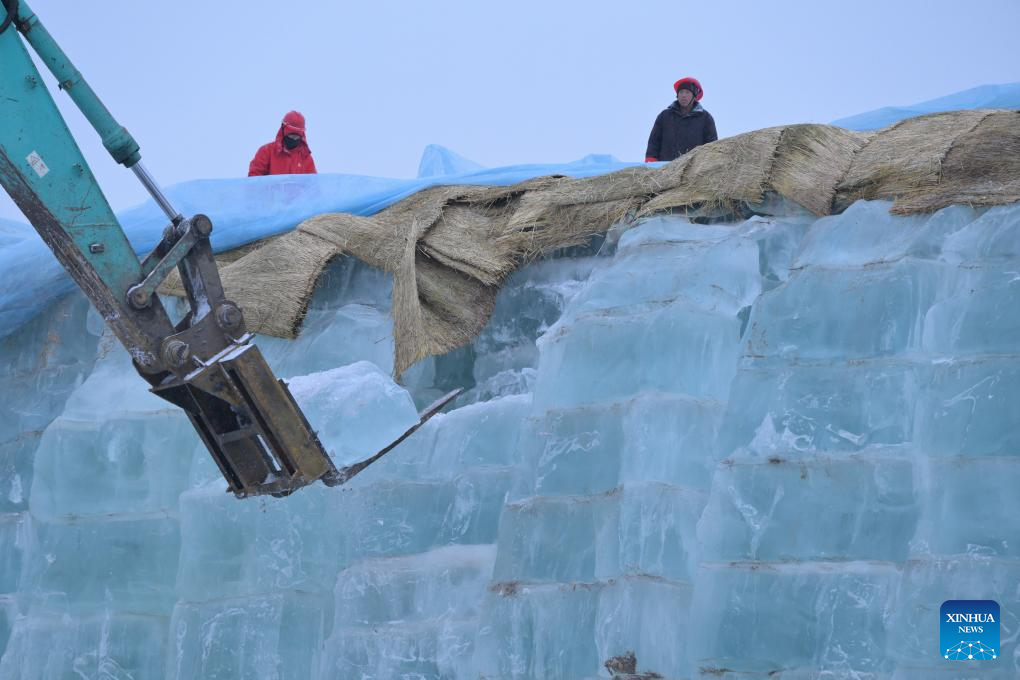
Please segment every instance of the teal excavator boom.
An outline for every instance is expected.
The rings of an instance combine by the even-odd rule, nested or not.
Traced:
[[[141,162],[139,145],[111,114],[24,1],[0,0],[4,16],[0,24],[0,182],[133,358],[135,368],[156,395],[184,409],[236,497],[265,494],[282,496],[319,479],[331,486],[341,484],[392,448],[397,442],[357,464],[337,470],[284,383],[276,378],[246,330],[241,308],[225,297],[209,240],[213,225],[209,218],[200,214],[185,219],[173,206]],[[158,246],[139,261],[27,51],[27,42],[98,133],[113,159],[133,171],[169,221]],[[155,290],[175,266],[180,274],[191,310],[181,322],[173,325]],[[452,393],[427,409],[401,440],[456,395]]]

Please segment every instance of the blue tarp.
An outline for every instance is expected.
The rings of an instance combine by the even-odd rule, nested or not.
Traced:
[[[997,85],[985,85],[910,106],[900,107],[886,107],[834,121],[832,124],[852,130],[865,131],[878,129],[905,119],[931,113],[964,109],[992,108],[1001,109],[1020,109],[1020,82]]]
[[[175,207],[186,215],[204,213],[214,222],[213,249],[219,252],[292,229],[304,219],[326,212],[345,212],[366,217],[428,186],[458,184],[505,186],[540,176],[556,174],[574,177],[595,176],[635,165],[607,155],[591,155],[572,163],[521,165],[486,169],[439,146],[431,145],[424,152],[417,179],[398,179],[336,174],[296,175],[189,181],[165,189]],[[0,337],[4,337],[39,313],[55,298],[72,290],[75,286],[49,250],[30,226],[0,219]],[[151,200],[139,206],[118,213],[118,219],[140,257],[155,247],[168,220]]]

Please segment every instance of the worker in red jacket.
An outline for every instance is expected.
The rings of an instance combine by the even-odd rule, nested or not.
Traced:
[[[253,176],[287,174],[316,174],[317,172],[306,138],[305,119],[301,112],[291,111],[284,116],[275,140],[260,147],[250,163],[248,175]]]

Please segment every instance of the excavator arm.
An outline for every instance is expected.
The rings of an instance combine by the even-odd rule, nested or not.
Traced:
[[[328,485],[341,484],[393,446],[353,466],[337,470],[284,383],[276,378],[246,330],[242,310],[224,295],[209,239],[214,225],[204,214],[186,218],[176,211],[142,163],[139,146],[125,128],[120,126],[24,1],[2,0],[0,33],[0,182],[133,358],[135,368],[154,393],[185,411],[236,497],[266,494],[282,496],[319,479]],[[27,42],[99,134],[114,160],[132,170],[168,218],[168,224],[157,247],[139,261],[28,53]],[[155,290],[175,266],[180,273],[190,310],[183,320],[173,325]],[[422,414],[422,422],[456,394],[451,394]]]

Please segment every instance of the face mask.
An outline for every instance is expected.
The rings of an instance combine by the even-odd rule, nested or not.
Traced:
[[[301,137],[294,135],[288,135],[283,138],[284,145],[288,149],[294,149],[299,145],[301,141]]]

